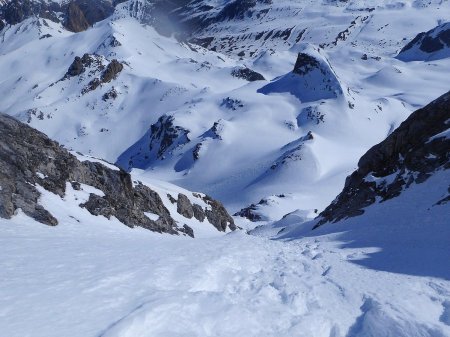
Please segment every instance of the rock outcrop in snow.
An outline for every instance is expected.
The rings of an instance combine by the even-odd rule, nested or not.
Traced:
[[[58,220],[40,203],[41,188],[64,199],[68,187],[76,191],[84,190],[91,191],[87,201],[78,205],[86,209],[94,216],[114,217],[129,227],[139,226],[157,232],[174,234],[183,233],[193,236],[193,230],[185,224],[177,223],[157,192],[140,182],[134,182],[128,173],[97,161],[82,161],[43,134],[5,115],[0,115],[0,217],[11,218],[19,208],[27,215],[42,223],[53,226],[58,224]],[[220,231],[232,230],[236,228],[233,221],[221,203],[207,196],[196,194],[190,198],[180,193],[177,200],[172,197],[173,202],[178,203],[178,212],[186,218],[195,217],[200,222],[206,220]],[[146,213],[154,214],[155,218],[150,218]],[[192,212],[186,210],[192,208]]]
[[[397,58],[404,61],[430,61],[450,57],[450,22],[438,26],[427,32],[423,32],[419,34],[402,49]]]
[[[307,46],[303,51],[299,53],[293,71],[277,79],[260,89],[259,92],[265,94],[289,92],[303,102],[310,102],[325,99],[330,99],[337,98],[343,95],[344,91],[339,79],[332,67],[326,58],[318,48],[311,46]]]
[[[397,197],[413,184],[422,184],[438,171],[450,169],[450,140],[449,136],[450,112],[450,91],[425,107],[415,112],[382,142],[369,150],[359,161],[357,171],[348,177],[343,192],[319,216],[320,220],[316,226],[320,226],[328,222],[336,222],[346,218],[360,215],[364,213],[364,208],[376,203],[382,202]],[[447,203],[450,199],[450,194],[446,194],[438,203]]]

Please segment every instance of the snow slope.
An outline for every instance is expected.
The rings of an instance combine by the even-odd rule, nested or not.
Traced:
[[[347,248],[378,247],[376,251],[367,258],[355,262],[368,268],[411,275],[429,276],[450,279],[450,270],[448,262],[450,258],[450,251],[448,243],[450,232],[448,217],[450,207],[448,203],[436,204],[448,194],[448,182],[450,178],[450,172],[446,170],[436,174],[427,183],[415,185],[404,191],[400,197],[373,205],[365,209],[365,214],[361,216],[344,220],[334,224],[328,224],[313,231],[311,222],[300,225],[292,225],[279,236],[283,238],[290,238],[304,236],[312,237],[330,235],[342,242],[342,247]]]
[[[120,336],[275,336],[342,337],[347,336],[408,337],[415,336],[444,337],[450,335],[450,282],[441,278],[435,278],[439,265],[434,263],[420,276],[404,275],[380,270],[411,272],[411,264],[398,264],[396,271],[390,258],[399,256],[388,250],[384,253],[369,244],[374,241],[358,241],[364,244],[347,242],[353,238],[370,240],[370,235],[381,232],[377,231],[341,236],[334,234],[304,238],[286,242],[246,235],[242,232],[196,240],[159,235],[140,229],[131,229],[102,221],[79,223],[72,220],[53,228],[38,224],[19,213],[12,221],[1,220],[0,245],[0,324],[2,334],[10,337],[29,336],[40,337],[65,336],[69,337]],[[426,252],[421,256],[416,249],[414,257],[425,263]],[[339,240],[346,241],[344,249]],[[438,261],[447,262],[442,255]],[[392,221],[402,220],[393,216]],[[376,257],[385,254],[381,260]]]

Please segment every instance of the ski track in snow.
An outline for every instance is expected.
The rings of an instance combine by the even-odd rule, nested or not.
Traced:
[[[157,336],[358,336],[450,336],[450,281],[433,278],[419,277],[376,271],[353,264],[350,260],[363,257],[376,249],[342,249],[328,237],[308,238],[285,242],[247,235],[240,232],[217,237],[192,240],[158,235],[141,229],[132,229],[115,225],[66,225],[50,228],[34,223],[21,214],[11,221],[1,220],[4,229],[0,234],[0,323],[2,336],[68,336],[116,337]]]

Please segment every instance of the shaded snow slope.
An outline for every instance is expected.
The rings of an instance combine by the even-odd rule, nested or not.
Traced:
[[[450,271],[448,264],[450,257],[450,250],[449,246],[450,230],[448,216],[450,209],[449,203],[441,203],[442,199],[448,198],[448,183],[450,179],[450,170],[444,170],[436,173],[423,184],[413,184],[398,197],[366,208],[363,215],[330,224],[326,224],[312,231],[312,227],[318,222],[309,222],[299,225],[293,224],[278,235],[282,238],[317,237],[331,235],[337,240],[341,242],[341,247],[346,248],[361,249],[373,247],[374,251],[366,257],[355,259],[354,263],[372,269],[412,275],[437,277],[450,280]]]

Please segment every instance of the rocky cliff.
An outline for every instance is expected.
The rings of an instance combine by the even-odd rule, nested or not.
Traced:
[[[357,171],[347,178],[344,189],[331,205],[326,208],[319,216],[320,220],[316,226],[320,226],[328,222],[336,222],[346,218],[363,214],[365,208],[375,203],[382,202],[397,197],[406,189],[413,184],[422,184],[437,171],[450,169],[450,140],[449,136],[450,116],[450,91],[425,107],[415,112],[381,143],[371,148],[359,161]],[[449,194],[437,203],[447,203],[450,199]]]
[[[78,205],[95,216],[114,217],[129,227],[139,226],[157,232],[174,234],[183,233],[194,237],[194,231],[187,225],[175,220],[159,194],[150,187],[140,182],[133,181],[131,175],[113,166],[104,164],[100,161],[81,161],[74,155],[38,131],[8,116],[0,114],[0,217],[11,218],[19,208],[27,215],[42,223],[53,226],[58,224],[58,219],[40,204],[40,188],[64,198],[67,188],[71,187],[75,190],[81,190],[86,185],[94,188],[100,193],[90,193],[88,200]],[[220,231],[232,230],[236,228],[232,219],[220,202],[201,194],[191,194],[190,198],[180,193],[176,199],[168,194],[171,203],[177,204],[177,212],[187,219],[196,219],[199,223],[208,222]],[[147,213],[151,213],[155,217],[149,217]]]
[[[114,10],[114,6],[118,1],[115,2],[107,0],[73,0],[61,2],[55,1],[23,0],[10,0],[0,4],[0,30],[7,24],[13,25],[21,22],[31,16],[37,16],[57,22],[61,22],[68,30],[75,32],[84,31],[95,23],[105,19],[111,15]]]

